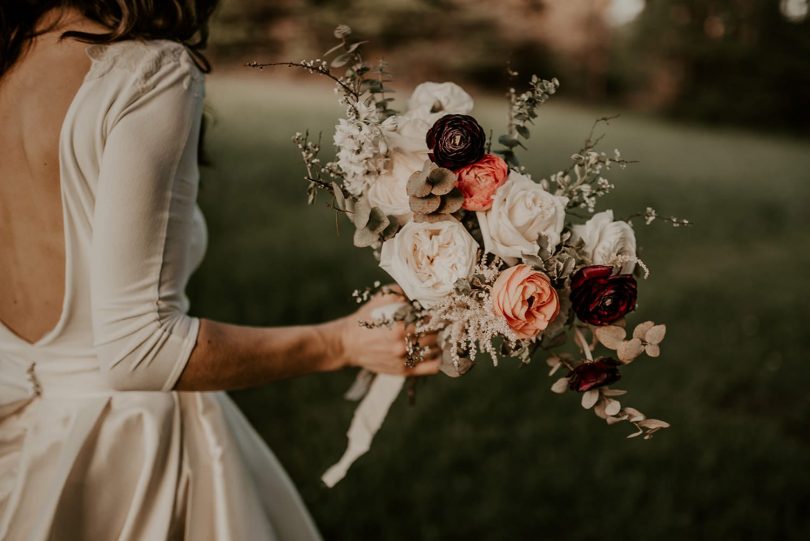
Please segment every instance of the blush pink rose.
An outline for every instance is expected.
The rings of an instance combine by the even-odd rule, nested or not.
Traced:
[[[463,208],[472,211],[486,211],[492,206],[493,196],[498,188],[506,182],[508,175],[508,166],[502,158],[492,154],[486,154],[482,159],[458,170],[458,187],[464,196]]]
[[[505,319],[509,327],[521,338],[526,339],[533,338],[540,334],[559,314],[560,306],[558,294],[552,286],[548,277],[543,273],[535,270],[525,264],[519,264],[502,272],[495,281],[492,290],[492,300],[494,312]]]

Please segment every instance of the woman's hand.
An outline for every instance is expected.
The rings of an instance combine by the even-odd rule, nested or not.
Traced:
[[[395,322],[390,328],[385,326],[371,329],[361,326],[358,321],[372,321],[374,311],[379,307],[402,301],[402,291],[397,287],[393,287],[397,293],[376,295],[354,313],[342,319],[340,330],[343,354],[346,365],[364,368],[373,372],[408,376],[415,375],[429,375],[437,373],[439,369],[441,350],[438,345],[437,332],[420,337],[419,344],[429,350],[424,356],[424,360],[412,368],[406,368],[406,328],[404,322]]]

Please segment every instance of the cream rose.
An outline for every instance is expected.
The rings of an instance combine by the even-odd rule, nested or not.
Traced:
[[[599,265],[615,265],[619,257],[626,256],[632,258],[636,258],[636,241],[633,229],[626,221],[614,221],[613,210],[607,210],[593,215],[585,224],[572,226],[573,240],[582,239],[584,243],[584,251],[591,260],[592,264]],[[635,267],[635,261],[627,261],[621,264],[621,274],[631,274]]]
[[[367,196],[370,206],[379,207],[386,215],[394,216],[403,221],[409,219],[412,214],[409,203],[409,198],[406,188],[408,179],[414,172],[422,169],[427,159],[427,152],[406,152],[398,148],[390,151],[389,156],[389,166],[386,171],[370,181]]]
[[[502,258],[512,266],[525,254],[538,254],[538,238],[543,235],[547,238],[549,250],[553,250],[559,243],[564,224],[567,198],[554,195],[544,190],[542,186],[522,174],[512,171],[504,184],[495,192],[491,208],[485,212],[476,212],[484,242],[485,250]]]
[[[425,306],[430,306],[452,292],[456,281],[470,275],[477,260],[478,243],[455,218],[434,222],[409,222],[397,233],[395,237],[384,242],[381,249],[380,266],[389,273],[402,288],[407,296],[413,300],[417,300]]]
[[[409,100],[408,116],[421,118],[431,125],[439,118],[446,114],[468,114],[472,112],[474,103],[472,97],[459,86],[451,82],[440,83],[430,82],[425,82],[415,88]]]

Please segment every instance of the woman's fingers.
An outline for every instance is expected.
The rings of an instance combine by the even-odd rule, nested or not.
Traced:
[[[404,375],[409,376],[416,376],[433,375],[439,372],[440,360],[433,360],[431,361],[423,361],[418,364],[414,367],[406,370]]]
[[[429,334],[423,335],[419,337],[418,342],[421,346],[426,347],[430,347],[438,345],[438,333],[431,333]]]
[[[401,302],[405,296],[405,295],[401,287],[395,284],[391,284],[386,286],[385,286],[388,292],[386,293],[381,292],[376,294],[369,300],[369,304],[380,305],[395,302]]]

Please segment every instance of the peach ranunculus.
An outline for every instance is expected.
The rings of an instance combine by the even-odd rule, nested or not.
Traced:
[[[504,318],[509,326],[520,338],[527,339],[537,337],[558,316],[560,308],[559,296],[544,273],[535,270],[525,264],[519,264],[500,273],[492,288],[492,304],[494,312]]]
[[[497,189],[506,182],[508,175],[508,165],[503,159],[493,154],[486,154],[482,159],[457,171],[458,177],[457,185],[464,196],[463,208],[472,211],[486,211],[492,206],[493,196]]]

